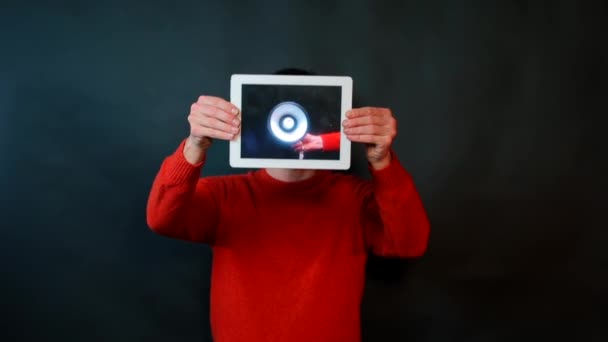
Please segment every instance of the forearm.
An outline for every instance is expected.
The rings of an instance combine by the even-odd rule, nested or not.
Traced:
[[[147,205],[147,223],[152,230],[162,235],[193,241],[203,241],[208,240],[214,225],[215,209],[214,202],[209,187],[201,186],[199,179],[201,170],[204,160],[204,155],[199,163],[191,164],[187,159],[187,148],[188,140],[185,140],[174,154],[165,159],[153,183]],[[200,211],[209,211],[203,215],[194,215],[197,210],[199,214],[204,214]],[[205,218],[206,222],[200,222],[201,218]]]
[[[397,256],[410,257],[415,257],[423,255],[427,248],[430,229],[428,219],[418,195],[412,185],[408,186],[395,184],[395,192],[384,192],[378,191],[375,195],[383,227],[383,250],[388,254],[393,254]]]
[[[429,222],[421,200],[410,175],[399,163],[397,159],[392,155],[388,165],[372,171],[373,177],[373,196],[379,219],[377,230],[381,231],[373,237],[374,248],[378,254],[406,257],[414,257],[421,256],[426,250],[428,243],[430,228]]]

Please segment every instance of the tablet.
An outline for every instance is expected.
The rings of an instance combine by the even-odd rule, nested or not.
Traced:
[[[352,78],[343,76],[265,75],[253,75],[237,74],[231,76],[231,102],[240,109],[241,132],[230,144],[230,166],[237,168],[342,169],[348,169],[350,165],[351,144],[343,132],[342,123],[348,110],[352,108]]]

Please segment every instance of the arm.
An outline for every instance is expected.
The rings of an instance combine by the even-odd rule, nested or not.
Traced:
[[[197,163],[193,164],[187,160],[189,153],[184,140],[174,154],[165,159],[153,183],[147,206],[147,222],[150,228],[158,234],[189,241],[213,244],[219,213],[217,184],[207,178],[200,179],[200,172],[205,159],[205,155],[199,155]]]
[[[391,158],[387,167],[377,170],[370,166],[370,171],[373,176],[373,181],[362,186],[362,220],[364,237],[367,247],[376,255],[391,257],[418,257],[423,255],[427,248],[430,231],[430,226],[427,216],[409,173],[402,167],[391,150]]]
[[[232,139],[240,132],[240,121],[238,117],[239,109],[222,98],[210,96],[200,96],[197,101],[191,105],[188,120],[190,124],[190,136],[180,144],[176,152],[164,161],[152,187],[147,206],[147,222],[150,228],[159,234],[191,241],[213,244],[219,219],[219,196],[223,193],[217,188],[220,184],[218,180],[209,178],[199,179],[201,169],[205,161],[207,149],[211,146],[212,139]]]
[[[410,175],[400,164],[391,148],[391,144],[397,133],[397,124],[391,110],[387,108],[366,107],[350,110],[346,113],[347,119],[343,123],[345,134],[349,140],[366,144],[367,157],[373,177],[373,181],[362,186],[360,193],[363,199],[362,214],[363,231],[366,244],[374,253],[384,256],[416,257],[422,255],[426,250],[430,231],[428,219]]]

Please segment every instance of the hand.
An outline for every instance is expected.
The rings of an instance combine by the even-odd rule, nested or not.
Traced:
[[[391,110],[387,108],[382,108],[367,107],[363,108],[348,110],[346,114],[347,119],[343,123],[345,133],[348,139],[354,142],[358,142],[367,144],[367,158],[374,169],[380,169],[386,167],[390,162],[390,147],[397,133],[397,125],[396,120],[393,116]]]
[[[240,120],[238,117],[239,110],[231,103],[221,98],[212,96],[200,96],[196,102],[192,104],[188,120],[190,124],[190,135],[186,143],[184,150],[184,155],[188,161],[194,164],[202,160],[213,139],[232,140],[240,132]]]
[[[323,141],[321,136],[309,134],[307,133],[302,140],[291,146],[296,150],[294,151],[302,152],[308,151],[323,150]]]
[[[190,138],[195,142],[202,144],[209,144],[213,138],[225,140],[232,140],[240,130],[240,120],[238,117],[239,110],[231,103],[219,97],[207,96],[200,96],[197,102],[192,104],[190,114],[188,118],[190,125]]]

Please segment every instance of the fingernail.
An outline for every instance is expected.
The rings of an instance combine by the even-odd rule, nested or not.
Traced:
[[[237,118],[236,118],[234,119],[233,120],[233,124],[238,125],[240,122],[241,121]]]
[[[233,108],[232,111],[233,114],[237,114],[239,112],[237,108]]]
[[[233,126],[232,131],[235,135],[238,131],[238,128],[234,127]]]
[[[343,122],[343,126],[346,127],[348,127],[349,123],[349,121],[348,120],[344,120]]]
[[[347,128],[343,131],[347,134],[351,132],[351,130]]]

